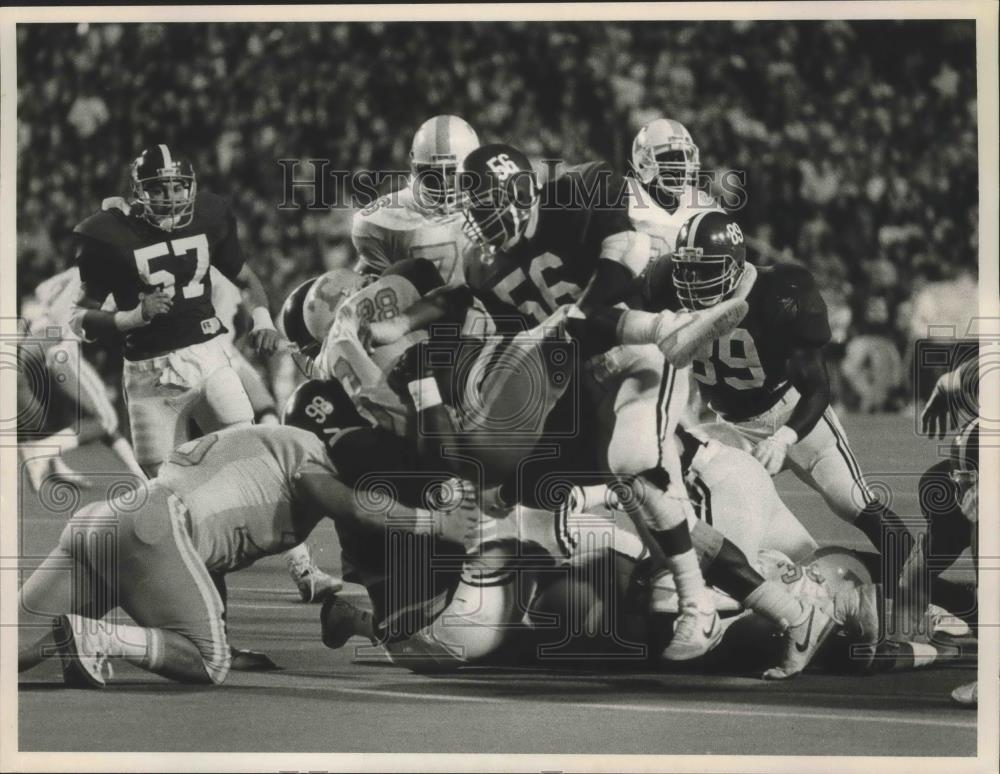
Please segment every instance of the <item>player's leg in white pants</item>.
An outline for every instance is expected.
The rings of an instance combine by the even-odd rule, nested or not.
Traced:
[[[817,543],[781,500],[771,478],[761,464],[745,451],[710,440],[694,457],[691,464],[691,487],[699,517],[720,531],[749,557],[756,556],[761,548],[776,550],[796,561],[805,558],[817,547]],[[692,433],[700,435],[696,427]]]
[[[599,369],[590,369],[595,381],[606,390],[607,397],[612,403],[612,421],[607,460],[608,470],[620,478],[619,499],[661,570],[654,582],[652,605],[655,611],[665,598],[665,576],[668,571],[673,577],[682,610],[672,640],[662,655],[669,659],[680,660],[697,657],[710,649],[721,633],[711,593],[704,582],[688,524],[694,520],[673,435],[677,422],[687,403],[688,381],[683,372],[664,364],[663,356],[655,345],[616,348],[602,357]]]
[[[883,562],[883,581],[888,589],[894,588],[899,569],[909,550],[909,535],[896,514],[876,497],[866,482],[860,466],[849,444],[846,433],[832,408],[828,407],[812,431],[789,448],[786,465],[802,481],[819,493],[837,516],[860,529],[887,561]],[[799,398],[798,392],[791,388],[777,405],[761,416],[733,426],[753,444],[767,437],[786,422]],[[884,556],[887,549],[892,551],[892,556]]]
[[[184,506],[176,496],[153,484],[146,492],[147,498],[140,511],[120,510],[115,502],[90,504],[76,513],[64,530],[58,546],[22,587],[20,595],[22,628],[33,619],[58,617],[59,625],[39,640],[23,628],[18,670],[28,669],[58,648],[65,667],[69,664],[94,676],[88,684],[102,683],[106,674],[99,665],[106,657],[119,658],[160,675],[186,682],[219,683],[226,679],[230,658],[222,617],[223,604],[187,532]],[[120,606],[137,625],[102,620],[107,611]]]
[[[120,458],[130,472],[140,478],[145,477],[130,443],[118,431],[118,415],[107,394],[107,388],[94,367],[78,352],[79,344],[72,341],[63,341],[46,352],[47,365],[55,378],[55,382],[70,401],[77,404],[84,415],[96,418],[112,451]],[[69,347],[77,348],[77,352],[66,352]]]

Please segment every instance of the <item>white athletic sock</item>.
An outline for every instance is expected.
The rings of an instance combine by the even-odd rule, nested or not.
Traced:
[[[163,660],[163,640],[155,630],[128,624],[120,624],[102,620],[94,622],[110,656],[118,657],[143,668],[155,668]]]
[[[284,555],[290,570],[295,566],[309,565],[313,562],[307,544],[304,542],[286,551]]]
[[[806,609],[802,602],[791,595],[778,582],[771,580],[767,580],[748,595],[742,602],[743,606],[761,615],[783,628],[794,626],[800,622],[806,613]]]
[[[668,565],[673,575],[679,599],[679,604],[683,605],[686,601],[694,601],[700,606],[706,604],[709,599],[709,594],[701,571],[696,553],[693,548],[679,554],[667,557]]]

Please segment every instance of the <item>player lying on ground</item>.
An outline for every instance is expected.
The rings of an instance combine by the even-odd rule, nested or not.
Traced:
[[[789,634],[785,639],[786,649],[778,667],[767,672],[767,677],[779,679],[791,676],[801,671],[811,655],[833,628],[829,616],[821,610],[790,597],[779,585],[769,581],[753,569],[740,549],[711,527],[696,521],[692,536],[701,554],[707,577],[711,576],[715,584],[749,607],[759,612]],[[434,462],[435,468],[453,471],[462,470],[464,447],[452,445],[451,453],[434,450],[435,444],[450,445],[456,438],[450,412],[442,401],[432,374],[426,371],[415,379],[406,369],[415,362],[427,362],[422,359],[407,358],[402,361],[390,380],[399,392],[414,398],[421,427],[430,443],[421,443],[419,453],[412,447],[407,455],[400,455],[400,459],[419,459],[422,466]],[[371,455],[372,459],[382,460],[391,459],[390,451]],[[403,449],[408,447],[397,438],[391,441]],[[676,622],[676,610],[671,610],[670,622]],[[673,656],[666,646],[663,654],[667,659]],[[385,443],[389,445],[391,434],[387,433]],[[713,599],[713,615],[717,616]],[[662,496],[661,492],[647,496]]]
[[[58,545],[20,589],[19,671],[25,671],[56,651],[62,660],[65,679],[70,685],[104,686],[112,659],[121,658],[144,669],[181,682],[220,684],[232,665],[220,589],[224,576],[303,541],[322,518],[330,517],[358,543],[383,550],[387,524],[399,535],[441,530],[436,536],[442,546],[456,544],[463,555],[464,522],[445,514],[388,504],[378,511],[360,508],[354,492],[340,481],[342,476],[322,440],[297,428],[264,425],[214,433],[179,447],[162,467],[159,476],[135,495],[89,505],[77,511],[63,532]],[[366,426],[345,398],[338,401],[338,425],[343,428]],[[118,606],[136,623],[120,625],[104,617]]]

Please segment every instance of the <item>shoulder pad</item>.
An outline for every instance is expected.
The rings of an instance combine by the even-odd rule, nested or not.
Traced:
[[[127,217],[118,210],[99,211],[84,220],[74,228],[74,233],[104,243],[114,245],[127,239],[129,228]]]
[[[354,214],[352,221],[352,233],[356,235],[365,235],[369,236],[378,234],[379,230],[410,230],[420,225],[423,221],[423,217],[418,213],[408,208],[401,199],[402,192],[383,196],[364,209]]]

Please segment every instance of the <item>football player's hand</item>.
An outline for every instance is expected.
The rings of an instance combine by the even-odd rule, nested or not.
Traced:
[[[434,490],[434,502],[428,504],[434,508],[435,528],[435,535],[438,539],[462,547],[466,552],[477,544],[481,516],[476,489],[471,483],[458,478],[454,478],[445,482]]]
[[[798,440],[796,432],[784,425],[776,431],[773,435],[759,442],[753,450],[753,455],[772,477],[781,471],[790,446]]]
[[[961,387],[960,371],[957,369],[940,377],[936,383],[931,395],[921,413],[921,423],[923,432],[934,438],[943,438],[948,430],[954,427],[957,422],[957,403],[956,399]]]
[[[431,369],[424,364],[424,349],[422,341],[409,348],[399,357],[387,376],[387,384],[394,393],[399,396],[405,405],[409,403],[411,399],[408,390],[408,386],[411,382],[424,377],[433,376]]]
[[[273,328],[256,328],[250,332],[249,336],[252,344],[256,352],[260,355],[265,356],[269,356],[275,353],[278,349],[281,343],[281,339],[279,333]]]
[[[171,294],[163,290],[157,290],[148,294],[140,295],[143,319],[147,322],[162,314],[169,312],[173,304]]]

